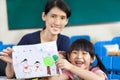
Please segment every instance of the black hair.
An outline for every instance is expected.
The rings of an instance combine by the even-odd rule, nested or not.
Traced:
[[[68,19],[71,15],[71,11],[69,7],[65,1],[63,0],[48,0],[48,3],[47,1],[44,11],[46,15],[53,7],[57,7],[66,13]]]
[[[21,63],[25,61],[28,61],[26,58],[25,59],[21,61]]]
[[[35,64],[37,63],[41,63],[38,61],[36,61]]]
[[[70,49],[68,53],[69,56],[73,50],[75,50],[79,51],[80,50],[89,52],[90,55],[93,60],[95,56],[97,60],[97,64],[93,67],[97,66],[103,71],[107,74],[107,73],[106,69],[101,60],[99,56],[96,54],[95,54],[94,50],[95,52],[94,47],[94,45],[92,44],[93,43],[88,40],[84,39],[78,39],[72,43]]]
[[[44,13],[45,11],[45,15],[47,15],[50,10],[54,7],[56,7],[60,9],[66,13],[67,18],[69,18],[71,15],[71,11],[67,3],[63,0],[48,0],[45,6]],[[46,27],[43,28],[43,29],[44,30]]]

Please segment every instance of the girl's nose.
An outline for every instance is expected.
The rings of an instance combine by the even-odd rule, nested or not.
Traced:
[[[79,52],[77,56],[77,58],[83,58],[83,56],[81,52]]]

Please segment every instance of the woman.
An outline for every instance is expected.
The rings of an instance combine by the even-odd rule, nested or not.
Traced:
[[[64,1],[65,0],[48,0],[47,4],[46,5],[43,14],[42,12],[42,17],[43,21],[45,21],[46,26],[44,27],[42,31],[32,32],[34,33],[27,34],[24,36],[23,37],[18,44],[19,45],[25,45],[34,44],[47,42],[52,41],[57,41],[57,47],[59,52],[61,53],[65,51],[65,52],[68,51],[70,43],[70,41],[69,37],[66,36],[59,33],[63,30],[62,29],[67,25],[70,15],[71,17],[71,12],[68,6]],[[2,53],[2,57],[1,59],[7,62],[6,70],[6,74],[7,78],[13,78],[15,75],[13,67],[12,59],[11,55],[12,57],[12,49],[10,48],[5,49]]]

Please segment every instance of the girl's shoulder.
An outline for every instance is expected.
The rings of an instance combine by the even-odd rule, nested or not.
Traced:
[[[99,67],[91,67],[91,70],[89,71],[95,72],[101,70]]]
[[[69,71],[63,69],[62,72],[66,74],[70,79],[70,80],[74,80],[74,74]]]
[[[90,71],[92,71],[94,73],[102,73],[105,77],[106,79],[104,80],[108,80],[107,75],[98,67],[92,67]]]

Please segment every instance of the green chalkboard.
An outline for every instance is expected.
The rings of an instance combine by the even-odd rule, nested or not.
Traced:
[[[72,13],[72,14],[69,21],[68,26],[70,25],[74,26],[73,25],[95,24],[104,23],[120,21],[120,0],[65,0],[69,5],[71,9]],[[47,0],[6,0],[7,2],[8,21],[9,28],[10,30],[19,29],[37,28],[41,28],[45,26],[43,21],[42,20],[41,16],[44,9],[45,4]]]

